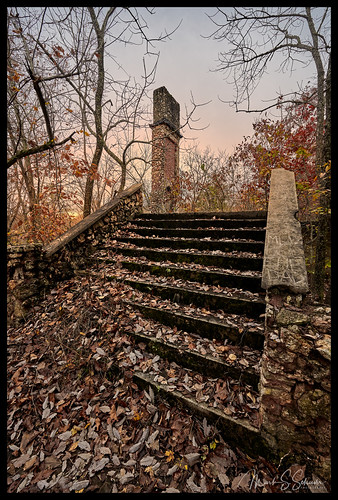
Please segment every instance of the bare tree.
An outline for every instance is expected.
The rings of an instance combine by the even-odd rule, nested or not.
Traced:
[[[18,121],[19,129],[18,137],[12,151],[12,155],[7,159],[7,169],[19,160],[38,153],[49,150],[62,145],[73,139],[74,132],[59,142],[55,140],[55,133],[47,106],[47,99],[43,92],[42,86],[44,82],[50,82],[56,79],[65,77],[58,74],[44,76],[40,71],[35,68],[35,63],[34,59],[36,47],[29,47],[29,43],[21,23],[19,13],[11,10],[8,16],[8,29],[11,25],[15,34],[21,41],[21,64],[20,71],[26,70],[27,77],[21,81],[20,88],[17,88],[14,84],[8,86],[8,110],[14,107],[14,112]],[[24,144],[24,148],[18,151],[18,147],[22,138],[23,128],[21,115],[18,112],[17,95],[28,83],[32,84],[45,123],[46,133],[46,140],[41,144],[37,144],[29,148],[27,143]],[[15,81],[16,69],[17,63],[14,63],[11,51],[11,38],[9,35],[7,45],[8,77],[10,82]],[[33,16],[34,24],[43,23],[45,9],[43,9],[38,16]],[[68,75],[70,76],[76,73],[75,69]],[[13,138],[13,129],[11,132]],[[39,34],[41,33],[41,28]]]
[[[131,8],[74,8],[72,14],[61,25],[59,21],[61,16],[65,17],[60,11],[55,15],[64,43],[76,58],[78,66],[85,69],[85,74],[80,73],[76,81],[64,75],[79,99],[78,105],[81,111],[82,124],[95,139],[95,145],[86,181],[83,216],[90,214],[94,182],[97,177],[99,165],[103,152],[110,156],[113,162],[121,167],[120,191],[125,187],[127,166],[132,161],[134,145],[145,141],[140,135],[141,122],[145,123],[144,116],[144,102],[149,87],[154,80],[158,54],[149,52],[155,42],[164,40],[171,35],[167,33],[153,38],[147,35],[148,26],[137,9]],[[143,83],[139,84],[128,76],[124,79],[114,78],[105,66],[105,60],[111,56],[109,48],[113,43],[136,44],[145,44],[145,55],[153,61],[149,71],[144,57],[144,66]],[[39,44],[58,69],[62,71],[52,54]],[[121,133],[128,130],[128,138],[121,148]],[[82,33],[80,41],[78,33]],[[148,13],[154,13],[149,8]],[[86,38],[82,35],[86,31]]]
[[[144,178],[149,162],[140,149],[150,144],[148,125],[151,119],[151,100],[147,93],[154,80],[159,55],[155,51],[155,44],[170,38],[171,33],[164,32],[154,37],[142,16],[145,12],[151,16],[155,11],[147,8],[140,9],[121,7],[52,7],[38,8],[26,7],[9,10],[8,20],[11,27],[8,54],[8,74],[9,78],[8,95],[8,150],[9,164],[17,163],[24,178],[31,208],[38,203],[41,187],[39,179],[41,175],[40,163],[47,155],[52,161],[46,166],[60,188],[79,210],[79,200],[74,198],[74,193],[78,192],[84,201],[83,216],[88,215],[92,209],[98,208],[105,198],[123,190],[127,181],[133,178]],[[124,61],[116,57],[117,49],[129,45],[141,46],[143,51],[139,58],[143,63],[143,72],[133,77],[124,68]],[[198,106],[192,100],[192,106],[180,128],[188,124],[191,129],[192,115]],[[67,179],[61,174],[68,168]]]
[[[215,14],[209,17],[216,26],[215,31],[209,36],[227,45],[227,49],[219,53],[217,70],[224,72],[234,85],[235,97],[230,103],[237,111],[252,112],[263,111],[289,102],[303,104],[299,97],[302,93],[302,89],[287,96],[278,96],[270,105],[254,110],[251,105],[251,99],[258,84],[268,70],[271,62],[277,55],[281,57],[280,71],[293,71],[296,65],[306,66],[312,62],[315,68],[314,73],[316,77],[317,126],[316,133],[316,166],[319,179],[323,179],[321,188],[323,192],[322,203],[326,213],[320,214],[319,219],[316,258],[317,293],[321,298],[323,294],[323,279],[325,263],[325,241],[327,237],[327,215],[329,203],[327,185],[324,185],[323,169],[330,158],[330,142],[331,120],[330,112],[331,92],[331,39],[330,35],[331,7],[264,7],[260,8],[245,7],[241,8],[218,8]]]

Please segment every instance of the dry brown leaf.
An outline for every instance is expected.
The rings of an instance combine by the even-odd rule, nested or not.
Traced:
[[[31,432],[24,432],[21,441],[20,446],[20,450],[23,454],[30,442],[40,433],[37,431],[33,431]]]
[[[37,455],[33,455],[25,464],[23,468],[25,470],[27,470],[31,468],[36,463],[38,459]]]
[[[69,447],[69,451],[74,451],[78,446],[79,442],[77,441],[76,441]]]
[[[231,484],[231,489],[235,492],[241,491],[248,492],[250,491],[250,487],[251,481],[250,473],[246,472],[240,474],[234,478]]]

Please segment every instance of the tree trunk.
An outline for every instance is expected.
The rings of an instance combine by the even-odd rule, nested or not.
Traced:
[[[106,24],[110,16],[114,11],[115,8],[110,8],[105,18],[101,28],[100,27],[93,7],[88,7],[88,8],[97,37],[97,50],[96,54],[97,58],[97,84],[95,96],[95,118],[96,140],[96,147],[93,158],[90,171],[87,176],[85,191],[83,217],[88,216],[91,212],[91,206],[95,176],[98,170],[99,163],[102,155],[103,149],[102,116],[102,102],[104,86],[104,76],[105,72],[104,67],[104,40]]]
[[[95,176],[97,172],[99,163],[102,155],[103,148],[102,144],[98,140],[94,154],[90,171],[87,175],[86,181],[84,201],[83,218],[87,217],[91,212],[92,198],[94,182],[95,180]]]
[[[323,192],[320,197],[320,204],[321,212],[318,218],[318,223],[316,243],[316,254],[314,276],[315,294],[321,302],[324,298],[324,290],[326,267],[326,263],[327,247],[329,243],[329,220],[330,198],[331,185],[330,180],[330,175],[326,174],[320,181],[320,187]],[[323,163],[320,173],[325,173],[325,166],[331,161],[331,59],[330,59],[326,82],[326,100],[325,104],[326,110],[326,117],[325,130],[323,140]]]

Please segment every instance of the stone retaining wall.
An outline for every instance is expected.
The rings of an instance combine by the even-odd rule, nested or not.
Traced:
[[[45,247],[40,244],[19,245],[7,247],[7,321],[19,320],[25,317],[30,308],[37,302],[49,287],[54,286],[55,282],[68,278],[87,266],[91,255],[96,246],[103,245],[106,239],[123,224],[142,211],[142,199],[141,184],[135,184],[102,207],[82,220]]]
[[[330,308],[311,304],[306,296],[308,288],[300,224],[293,215],[298,210],[293,173],[280,169],[272,170],[262,278],[262,285],[266,292],[265,340],[261,363],[260,394],[260,407],[261,433],[278,457],[307,465],[307,456],[311,459],[311,469],[325,479],[330,479],[331,411],[331,363]]]
[[[261,432],[272,448],[276,450],[280,457],[288,453],[300,460],[306,456],[311,457],[315,471],[326,479],[330,478],[331,412],[331,360],[330,307],[301,306],[301,296],[290,294],[274,289],[267,294],[267,301],[265,343],[261,364],[260,397]]]

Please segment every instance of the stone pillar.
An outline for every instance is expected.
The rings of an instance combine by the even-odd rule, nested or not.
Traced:
[[[283,463],[296,463],[308,464],[307,457],[311,458],[312,470],[325,479],[330,479],[330,386],[330,363],[331,359],[329,310],[324,310],[325,314],[315,306],[306,303],[305,296],[308,290],[308,286],[300,224],[296,217],[298,209],[294,176],[293,172],[282,169],[272,170],[270,189],[262,279],[262,285],[266,292],[265,339],[261,362],[260,393],[260,410],[261,434],[280,458],[286,456]],[[306,475],[311,472],[308,467]]]
[[[150,126],[152,129],[152,183],[151,208],[153,212],[170,212],[174,210],[175,206],[175,202],[178,192],[179,156],[179,141],[182,136],[179,131],[180,127],[180,107],[176,100],[170,94],[164,86],[154,90],[153,97],[153,122]]]
[[[298,211],[298,203],[297,201],[294,172],[278,168],[271,171],[270,189],[263,265],[262,276],[262,286],[265,290],[276,286],[281,287],[296,293],[304,294],[309,291],[308,284],[300,222],[296,218]]]

